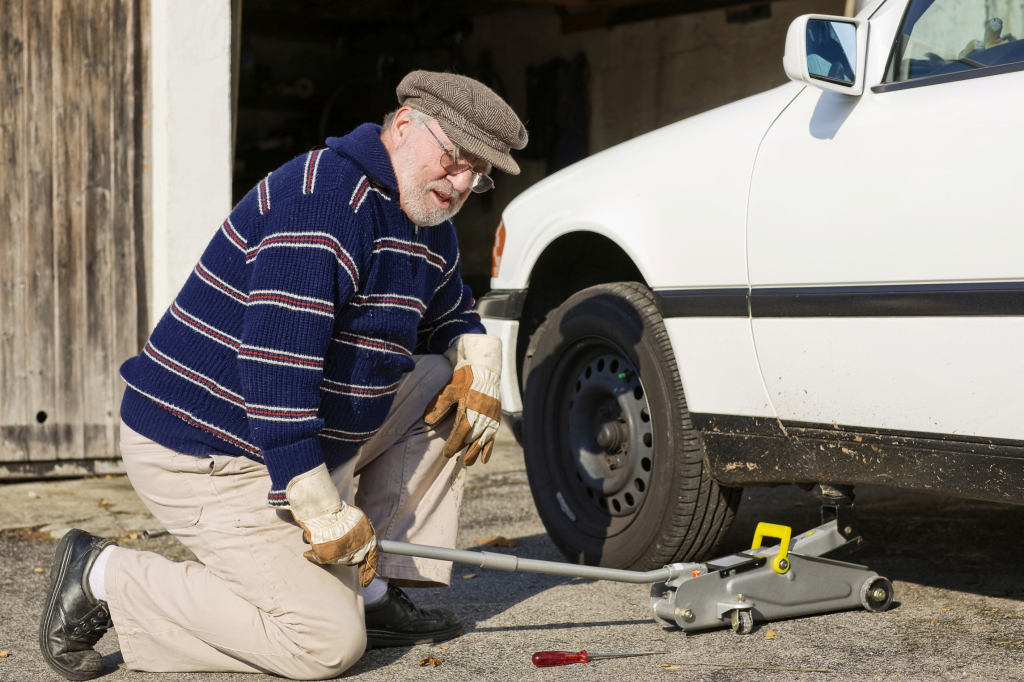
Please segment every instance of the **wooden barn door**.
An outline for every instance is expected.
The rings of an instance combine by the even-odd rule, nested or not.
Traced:
[[[137,131],[138,0],[0,0],[0,479],[118,471],[118,408],[124,385],[117,374],[120,363],[138,352],[139,323],[136,282],[137,168],[140,135]]]

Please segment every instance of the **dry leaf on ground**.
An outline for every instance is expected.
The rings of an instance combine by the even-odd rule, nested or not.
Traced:
[[[443,645],[439,645],[439,648],[445,650],[449,649],[450,648],[449,645],[445,645],[441,644]]]
[[[476,577],[476,574],[474,573],[470,573],[463,576],[464,579],[471,579]]]
[[[769,629],[768,629],[764,635],[764,639],[769,640],[773,640],[777,639],[777,635],[773,630]]]
[[[37,573],[41,573],[45,570],[44,569],[40,567],[36,567],[33,571]]]
[[[938,622],[936,619],[932,619],[930,622],[931,625],[935,625],[939,623]]]
[[[673,670],[682,668],[683,667],[679,665],[661,664],[661,668],[669,670]]]
[[[420,667],[430,665],[438,666],[443,663],[443,659],[438,659],[431,656],[427,656],[429,657],[424,658],[419,661]]]
[[[134,540],[138,539],[138,534],[135,532],[130,532],[128,537],[130,538],[128,539]]]
[[[513,540],[507,538],[499,535],[488,538],[477,539],[478,545],[484,546],[503,547],[517,547],[517,543]]]
[[[111,503],[104,499],[101,499],[97,505],[107,511],[109,511],[115,504]]]
[[[0,658],[5,658],[9,656],[9,651],[5,651],[7,650],[3,651],[0,651]]]

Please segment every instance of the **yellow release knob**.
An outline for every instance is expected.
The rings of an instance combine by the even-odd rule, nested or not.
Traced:
[[[757,527],[752,545],[752,549],[760,548],[763,537],[778,538],[781,542],[778,554],[772,563],[774,570],[781,575],[789,571],[790,563],[787,557],[792,532],[791,527],[775,524],[760,522]]]

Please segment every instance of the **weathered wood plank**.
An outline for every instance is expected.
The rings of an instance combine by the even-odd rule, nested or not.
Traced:
[[[25,405],[28,389],[25,362],[24,336],[21,329],[25,315],[26,278],[23,260],[25,220],[25,166],[26,162],[25,125],[26,109],[25,86],[26,77],[25,26],[22,0],[0,0],[0,426],[24,427],[27,423]],[[0,442],[0,461],[16,461],[28,459],[28,452],[24,438],[3,438]]]
[[[62,143],[53,145],[55,282],[55,334],[57,351],[55,355],[55,417],[58,428],[57,453],[59,459],[81,459],[84,453],[83,384],[85,317],[83,250],[84,225],[83,194],[85,186],[83,153],[85,148],[82,124],[83,28],[84,10],[78,0],[53,0],[53,24],[55,35],[53,43],[53,136]]]
[[[83,414],[85,425],[84,453],[86,458],[108,458],[115,453],[114,422],[114,390],[110,369],[114,359],[114,327],[112,206],[112,158],[113,142],[111,112],[111,0],[90,0],[79,4],[85,26],[82,56],[83,133],[85,146],[83,152],[85,182],[84,193],[84,256],[86,325],[83,382],[85,398]]]
[[[111,80],[113,147],[113,204],[112,209],[114,328],[114,361],[109,368],[114,393],[112,410],[117,417],[124,388],[119,372],[120,363],[139,352],[138,343],[134,229],[135,213],[135,174],[136,132],[135,123],[136,85],[135,60],[137,52],[135,27],[137,22],[135,0],[113,0],[112,15],[112,75]]]
[[[28,69],[27,94],[27,192],[26,251],[24,260],[28,269],[27,309],[23,328],[27,347],[28,377],[27,407],[29,422],[29,460],[56,460],[56,439],[54,361],[55,350],[54,327],[54,254],[52,157],[53,153],[52,108],[52,0],[33,0],[25,3],[26,23],[26,49]]]

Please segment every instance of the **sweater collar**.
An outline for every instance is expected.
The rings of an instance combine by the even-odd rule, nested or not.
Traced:
[[[370,123],[364,123],[345,136],[328,138],[325,143],[337,152],[353,161],[366,175],[372,182],[393,195],[398,195],[397,181],[390,156],[380,137],[381,126]]]

